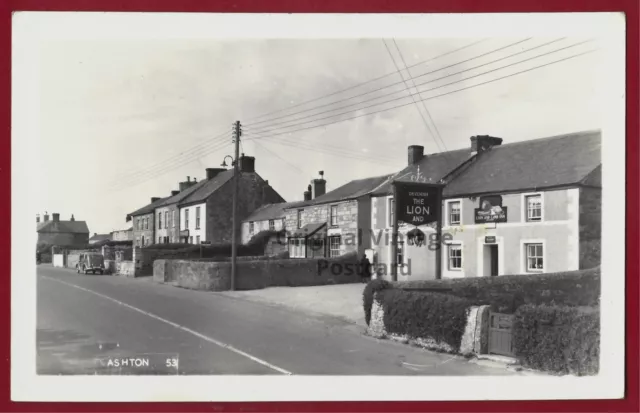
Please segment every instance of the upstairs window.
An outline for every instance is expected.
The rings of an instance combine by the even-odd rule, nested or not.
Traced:
[[[165,229],[168,228],[169,222],[169,213],[167,210],[165,213]]]
[[[453,201],[448,204],[449,206],[449,225],[460,225],[461,219],[461,214],[460,201]]]
[[[395,220],[395,202],[393,198],[389,198],[387,203],[388,209],[388,226],[390,227],[394,226]]]
[[[337,226],[338,224],[338,206],[336,205],[332,205],[330,208],[330,225],[333,226]]]
[[[160,211],[158,214],[158,229],[162,229],[162,214]]]
[[[269,230],[274,231],[275,229],[275,221],[272,219],[270,219],[268,224],[269,226]]]
[[[196,217],[196,229],[200,229],[200,207],[196,207],[196,213],[195,211]]]
[[[302,214],[303,210],[298,210],[297,213],[297,227],[299,230],[302,226]]]
[[[526,201],[527,221],[530,222],[538,222],[542,220],[542,195],[531,195],[526,197]]]
[[[185,211],[185,229],[189,229],[189,211],[187,208]]]
[[[249,225],[249,232],[252,236],[254,232],[254,222],[250,222]]]

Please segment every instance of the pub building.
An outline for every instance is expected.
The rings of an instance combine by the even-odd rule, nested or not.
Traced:
[[[600,263],[601,199],[601,131],[588,131],[558,136],[504,144],[502,139],[489,136],[471,136],[471,148],[425,155],[421,146],[409,146],[409,165],[372,193],[371,210],[371,225],[374,232],[393,233],[394,223],[398,225],[398,243],[374,242],[368,254],[380,269],[396,267],[397,281],[536,273],[550,273],[594,267]],[[395,277],[389,271],[378,276],[390,280]],[[438,190],[433,188],[441,188],[441,201],[437,209]],[[394,190],[397,194],[398,205],[395,209]],[[430,208],[416,208],[415,205],[430,205]],[[438,222],[441,235],[437,243]]]

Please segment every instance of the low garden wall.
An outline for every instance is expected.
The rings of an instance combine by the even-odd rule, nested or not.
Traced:
[[[260,289],[272,286],[309,286],[361,282],[356,272],[357,258],[355,254],[349,254],[344,256],[331,259],[241,259],[237,260],[236,290],[247,290]],[[231,263],[227,261],[181,260],[155,260],[154,265],[154,280],[158,282],[174,283],[180,287],[206,290],[221,291],[230,289],[231,282]]]
[[[490,311],[508,312],[514,314],[514,322],[511,330],[514,354],[522,366],[560,374],[597,374],[599,366],[600,327],[599,312],[600,270],[596,269],[554,274],[507,276],[405,283],[392,283],[382,280],[374,280],[367,285],[363,294],[363,305],[369,334],[378,337],[387,337],[412,342],[426,348],[460,354],[486,354],[488,350]]]

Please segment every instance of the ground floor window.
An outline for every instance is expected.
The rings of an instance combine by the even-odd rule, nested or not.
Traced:
[[[293,238],[289,240],[289,252],[290,258],[305,258],[305,243],[303,238]]]
[[[196,236],[196,244],[200,244],[200,236]]]
[[[189,239],[189,243],[192,244],[193,244],[193,236],[190,236]]]
[[[531,243],[529,244],[525,244],[526,262],[526,267],[527,271],[544,271],[543,252],[543,243]]]
[[[330,257],[335,257],[340,256],[340,240],[341,240],[340,236],[332,236],[330,237],[329,238],[329,243]]]
[[[461,245],[448,245],[448,270],[462,270],[462,249]]]

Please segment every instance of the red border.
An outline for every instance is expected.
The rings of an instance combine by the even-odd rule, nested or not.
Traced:
[[[91,0],[8,0],[0,3],[0,184],[0,216],[4,217],[5,225],[0,226],[0,265],[7,281],[0,285],[2,330],[3,338],[0,343],[2,370],[0,386],[0,410],[5,411],[190,411],[211,410],[226,411],[424,411],[531,412],[536,411],[601,411],[634,412],[640,411],[639,399],[638,322],[639,317],[638,292],[638,212],[640,208],[638,201],[638,112],[639,69],[638,62],[638,38],[639,6],[637,0],[491,0],[422,1],[418,0],[355,0],[348,2],[341,0],[226,0],[215,2],[207,0],[129,0],[125,1]],[[260,403],[15,403],[10,401],[10,258],[11,234],[9,220],[11,210],[10,197],[11,180],[10,176],[11,150],[10,124],[11,116],[11,12],[29,11],[111,11],[196,12],[349,13],[360,12],[375,13],[474,12],[478,13],[499,12],[571,12],[620,11],[626,13],[627,29],[627,62],[626,71],[627,97],[626,124],[627,182],[627,214],[626,231],[627,253],[626,292],[626,398],[619,400],[476,402],[282,402]]]

